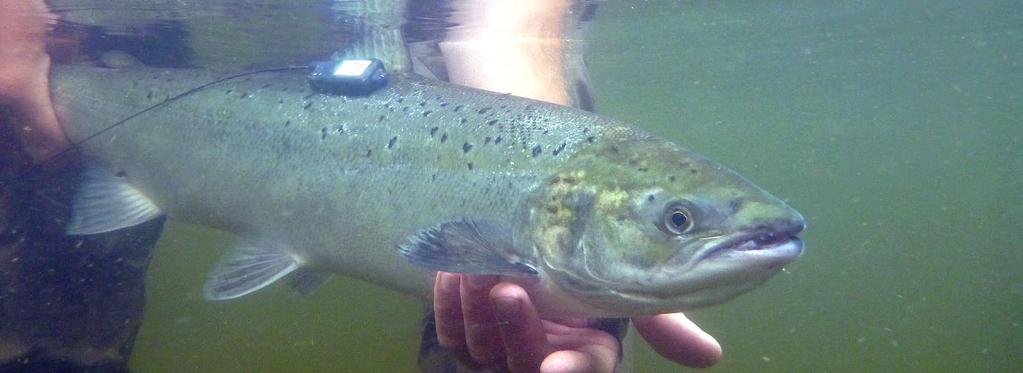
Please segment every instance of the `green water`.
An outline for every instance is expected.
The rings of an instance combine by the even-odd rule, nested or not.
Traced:
[[[591,66],[600,112],[636,123],[732,167],[803,212],[808,222],[806,255],[765,286],[723,305],[690,313],[697,322],[721,341],[726,355],[714,371],[805,371],[826,372],[897,371],[1023,371],[1023,79],[1023,4],[1011,1],[920,1],[898,4],[874,0],[837,2],[796,1],[782,2],[603,2],[591,32]],[[280,285],[234,302],[214,303],[203,301],[200,288],[207,270],[231,243],[231,236],[171,223],[150,267],[146,317],[131,363],[140,372],[189,371],[414,371],[421,305],[416,300],[358,282],[337,279],[305,298]],[[638,346],[636,372],[681,370]]]

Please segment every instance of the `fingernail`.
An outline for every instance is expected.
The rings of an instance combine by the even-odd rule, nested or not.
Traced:
[[[442,289],[447,292],[458,292],[458,286],[457,275],[452,274],[448,273],[440,273],[440,284]]]
[[[493,299],[494,308],[498,317],[504,321],[513,321],[517,319],[520,311],[520,300],[516,298],[502,297]]]

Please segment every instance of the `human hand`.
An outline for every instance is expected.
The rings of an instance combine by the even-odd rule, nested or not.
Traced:
[[[463,362],[471,366],[497,366],[510,372],[612,372],[621,358],[619,341],[605,331],[591,327],[588,320],[573,319],[563,320],[541,320],[524,289],[511,283],[498,283],[497,276],[462,275],[440,272],[436,278],[434,305],[438,339],[441,345],[454,353]],[[705,367],[715,364],[722,354],[717,342],[681,314],[668,314],[633,318],[636,328],[655,350],[670,360],[692,367]]]
[[[23,1],[0,1],[0,35],[0,88],[0,113],[4,113],[4,117],[0,117],[0,125],[7,126],[22,143],[28,154],[36,159],[45,159],[66,148],[67,144],[50,100],[48,75],[51,60],[46,52],[46,32],[56,21],[56,16],[49,12],[43,1],[39,0]]]
[[[440,272],[435,282],[434,305],[438,339],[441,346],[453,352],[462,362],[475,367],[494,367],[513,372],[612,372],[619,359],[620,343],[611,335],[601,330],[588,327],[585,320],[541,320],[524,289],[515,284],[499,283],[497,276],[451,274]]]

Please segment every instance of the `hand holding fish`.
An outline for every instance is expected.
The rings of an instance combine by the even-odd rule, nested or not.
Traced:
[[[16,133],[12,133],[22,144],[25,151],[32,157],[39,159],[47,158],[68,146],[65,138],[57,122],[50,98],[49,91],[48,71],[50,66],[50,57],[45,50],[46,46],[44,39],[48,30],[56,21],[56,16],[49,12],[42,1],[0,2],[0,24],[4,25],[0,34],[0,61],[4,61],[0,68],[0,105],[5,117],[0,117],[0,122],[16,129]]]
[[[438,338],[442,346],[455,353],[458,358],[469,365],[498,365],[512,372],[611,372],[621,359],[619,341],[607,332],[590,326],[589,319],[541,320],[526,291],[520,286],[508,283],[499,283],[495,276],[463,275],[440,272],[435,282],[434,305]],[[654,349],[668,359],[690,367],[706,367],[715,364],[721,356],[720,344],[679,313],[634,318],[633,322],[640,333]]]

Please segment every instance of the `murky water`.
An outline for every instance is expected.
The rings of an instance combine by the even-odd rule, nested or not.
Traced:
[[[788,201],[807,217],[806,254],[767,286],[721,306],[692,313],[696,320],[721,341],[726,353],[718,371],[1018,371],[1023,368],[1023,275],[1020,225],[1023,214],[1023,64],[1023,7],[1012,1],[957,2],[936,1],[896,3],[879,1],[812,2],[753,2],[606,4],[594,30],[593,71],[601,112],[636,121],[669,138],[727,164]],[[663,371],[672,367],[649,358],[641,371]]]
[[[1022,371],[1023,367],[1023,213],[1023,37],[1023,8],[1015,1],[922,1],[899,4],[871,0],[842,2],[666,1],[601,3],[590,33],[590,65],[598,112],[633,122],[735,169],[800,210],[807,217],[806,255],[767,285],[726,304],[692,312],[691,317],[722,342],[726,354],[716,371]],[[418,300],[358,281],[336,279],[307,297],[281,285],[232,302],[204,301],[201,290],[207,272],[233,240],[226,234],[170,221],[148,270],[145,319],[132,355],[131,367],[139,372],[192,371],[414,371],[422,307]],[[201,64],[231,69],[303,57],[253,53],[251,37],[222,48],[231,25],[209,26],[232,19],[231,12],[158,16],[205,25],[186,28],[197,41]],[[641,345],[636,348],[636,372],[681,370]],[[344,42],[307,36],[321,32],[311,26],[291,29],[283,38],[305,37],[300,50],[315,50],[320,43]],[[296,24],[329,23],[309,7],[287,8],[302,15],[285,21]],[[90,15],[95,22],[112,24],[127,17],[109,10]],[[249,8],[258,15],[280,8]],[[138,30],[129,23],[121,27],[129,33]]]

